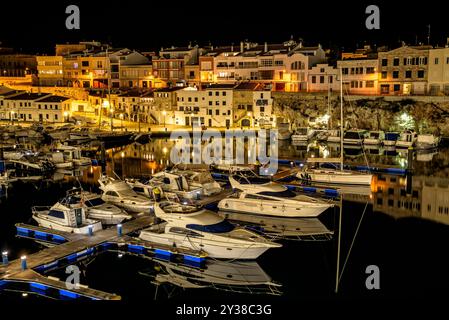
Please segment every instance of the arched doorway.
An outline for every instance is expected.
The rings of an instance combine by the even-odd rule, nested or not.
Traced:
[[[250,127],[250,119],[242,119],[241,122],[241,126],[244,127]]]

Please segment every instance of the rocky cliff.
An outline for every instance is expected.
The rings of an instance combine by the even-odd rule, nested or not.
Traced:
[[[344,119],[346,128],[357,128],[371,130],[398,131],[406,129],[413,129],[420,133],[431,133],[449,136],[449,97],[414,96],[406,97],[391,96],[393,97],[344,96]],[[339,95],[335,93],[330,96],[329,103],[327,94],[313,94],[273,92],[274,104],[274,111],[277,116],[286,119],[295,126],[307,126],[310,120],[325,115],[330,110],[331,117],[330,122],[331,126],[336,128],[340,122],[340,100]]]

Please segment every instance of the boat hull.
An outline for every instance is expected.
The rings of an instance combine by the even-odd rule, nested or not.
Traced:
[[[280,204],[279,202],[269,201],[265,201],[257,203],[243,199],[226,198],[220,201],[217,207],[222,211],[233,212],[275,217],[285,217],[289,218],[308,217],[317,217],[331,206],[326,204],[310,206],[297,204],[298,205]]]
[[[235,246],[229,243],[222,242],[220,243],[200,239],[191,237],[187,237],[184,235],[180,235],[161,233],[162,234],[143,230],[139,237],[143,240],[164,245],[168,245],[200,251],[201,250],[207,253],[208,257],[220,259],[233,259],[252,260],[256,259],[270,248],[267,246],[259,246],[256,244],[251,244]]]
[[[39,226],[60,231],[79,234],[88,234],[89,232],[89,225],[83,225],[82,227],[72,227],[60,224],[57,222],[53,220],[47,219],[44,217],[38,214],[39,215],[33,215],[33,219],[39,224]],[[100,221],[96,221],[92,220],[92,222],[90,225],[92,225],[92,231],[95,232],[101,230],[102,230],[102,225]]]
[[[304,172],[300,172],[297,176],[298,178],[312,182],[322,183],[329,184],[357,185],[371,185],[372,175],[368,174],[363,174],[354,172],[354,173],[345,174],[331,173],[323,173],[307,172],[307,177]]]

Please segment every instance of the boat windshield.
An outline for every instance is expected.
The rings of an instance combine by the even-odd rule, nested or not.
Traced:
[[[345,140],[346,139],[361,139],[363,135],[361,135],[363,134],[355,131],[350,131],[348,132],[344,135]]]
[[[85,201],[86,206],[89,207],[93,207],[101,205],[105,203],[100,197],[98,197],[96,198],[90,199]]]
[[[379,132],[371,132],[370,135],[371,138],[375,138],[375,139],[379,138],[380,135]]]
[[[247,184],[262,184],[269,183],[271,180],[269,178],[254,176],[234,176],[234,179],[238,181],[239,183],[244,185]]]
[[[230,232],[236,228],[232,224],[225,220],[215,224],[209,225],[207,225],[189,224],[185,226],[189,229],[190,229],[203,232],[214,233],[225,233]]]
[[[308,129],[306,128],[299,128],[296,130],[296,134],[301,135],[307,135],[308,131]]]
[[[277,192],[266,191],[260,192],[257,194],[262,195],[275,197],[284,198],[295,198],[297,195],[292,191],[288,189],[283,191]]]

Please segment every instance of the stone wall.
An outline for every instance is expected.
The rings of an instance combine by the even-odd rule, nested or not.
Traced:
[[[371,130],[400,131],[407,128],[416,130],[421,133],[430,133],[439,134],[449,137],[449,97],[431,96],[344,96],[344,119],[346,128],[357,128]],[[277,116],[288,120],[296,126],[307,126],[309,118],[322,116],[328,112],[328,94],[273,92],[274,104],[274,111]],[[340,120],[340,95],[334,92],[330,98],[331,127],[338,128]]]

